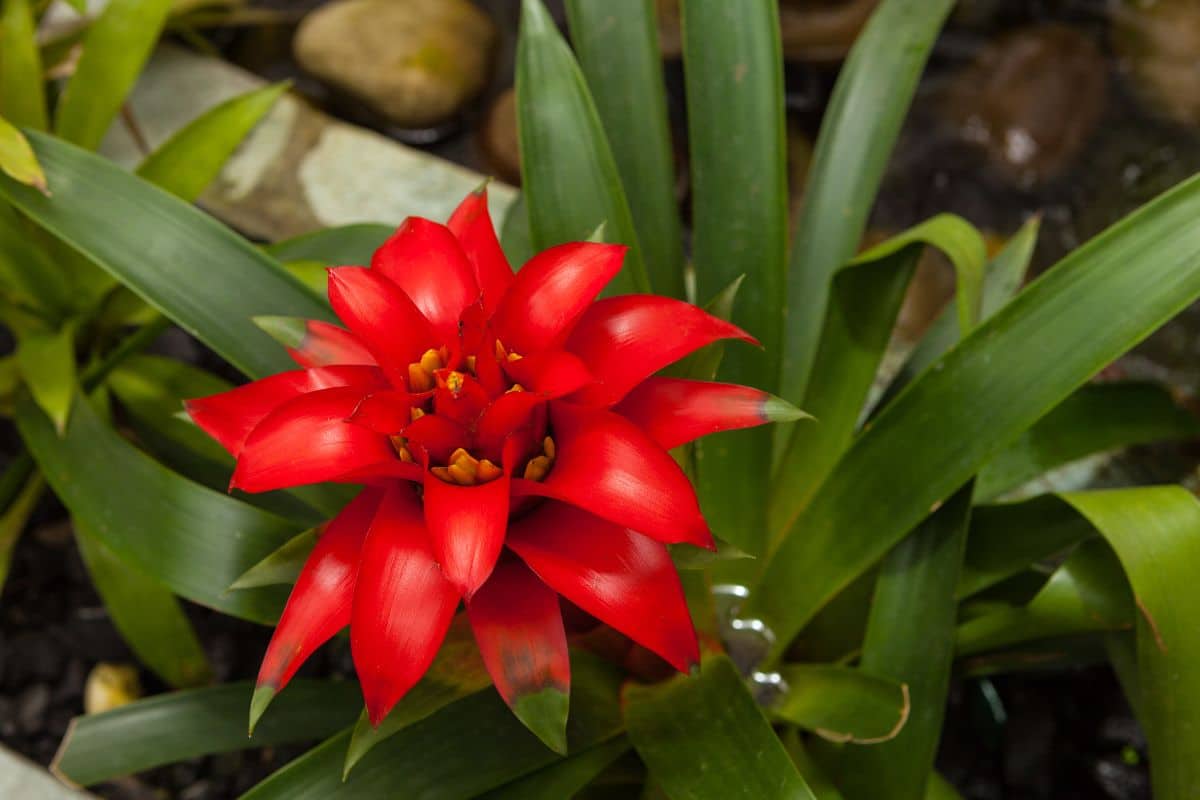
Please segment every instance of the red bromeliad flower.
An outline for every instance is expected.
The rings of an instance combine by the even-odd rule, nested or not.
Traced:
[[[301,368],[186,404],[191,417],[238,459],[230,487],[255,492],[326,481],[361,483],[366,488],[325,528],[296,582],[260,669],[255,705],[261,709],[318,646],[349,624],[353,656],[371,722],[377,724],[430,666],[461,601],[496,689],[526,723],[538,727],[523,710],[535,705],[565,711],[569,682],[568,648],[558,600],[560,595],[684,671],[699,660],[696,635],[666,543],[714,547],[689,479],[666,451],[706,434],[792,417],[785,403],[748,387],[652,376],[697,348],[727,337],[755,342],[747,333],[681,300],[635,294],[593,301],[621,267],[626,247],[593,243],[564,244],[539,253],[515,276],[498,244],[481,191],[468,196],[445,225],[412,217],[376,252],[369,267],[346,266],[329,269],[329,300],[346,329],[312,320],[291,353]],[[549,743],[562,747],[562,731],[538,731]]]

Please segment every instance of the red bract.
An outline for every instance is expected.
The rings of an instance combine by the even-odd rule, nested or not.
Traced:
[[[290,352],[302,368],[187,404],[192,418],[238,459],[230,487],[256,492],[325,481],[365,484],[362,494],[327,525],[296,583],[262,664],[255,707],[258,712],[317,647],[349,623],[353,655],[371,721],[377,724],[428,668],[463,600],[481,652],[499,692],[522,719],[553,747],[565,747],[562,730],[549,730],[538,720],[563,718],[570,677],[560,595],[684,671],[699,660],[697,640],[666,543],[714,546],[691,484],[666,450],[707,434],[790,417],[793,410],[763,392],[740,386],[652,377],[660,368],[716,340],[753,337],[689,304],[652,295],[594,299],[622,266],[625,247],[593,243],[562,244],[537,255],[515,276],[499,247],[482,191],[468,196],[446,225],[412,217],[375,253],[370,267],[340,266],[329,270],[329,301],[346,328],[310,321]]]

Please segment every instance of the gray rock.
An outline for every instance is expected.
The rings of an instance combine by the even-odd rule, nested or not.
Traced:
[[[202,197],[201,204],[209,212],[248,235],[272,242],[321,228],[365,222],[398,223],[411,214],[444,221],[467,193],[478,187],[485,176],[371,131],[335,120],[290,95],[284,97],[242,146]],[[167,45],[160,49],[141,76],[128,104],[146,141],[153,149],[202,112],[234,96],[264,86],[264,81],[222,60]],[[141,161],[142,153],[120,120],[111,128],[101,151],[108,157],[131,168]],[[494,180],[487,191],[493,220],[500,225],[517,192],[510,186]]]
[[[345,0],[321,7],[305,18],[295,36],[294,51],[298,62],[307,71],[327,83],[350,94],[401,127],[424,127],[449,119],[486,84],[497,37],[495,26],[487,15],[466,0]]]

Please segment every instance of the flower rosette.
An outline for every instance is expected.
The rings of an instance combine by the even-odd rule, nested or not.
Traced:
[[[648,294],[595,299],[623,265],[624,246],[585,242],[563,244],[537,254],[515,275],[497,241],[482,190],[468,196],[445,224],[411,217],[375,252],[370,265],[329,268],[329,301],[345,328],[321,321],[306,321],[288,350],[301,368],[186,403],[190,417],[237,459],[230,487],[254,493],[333,480],[365,487],[322,531],[295,584],[261,665],[254,717],[315,649],[349,624],[352,655],[370,719],[376,725],[428,669],[462,603],[481,654],[498,691],[520,719],[554,749],[564,750],[570,667],[560,596],[684,672],[699,660],[697,638],[667,543],[714,547],[694,490],[668,450],[711,433],[793,418],[800,413],[765,392],[743,386],[656,376],[660,369],[722,338],[756,343],[746,332],[683,301]]]

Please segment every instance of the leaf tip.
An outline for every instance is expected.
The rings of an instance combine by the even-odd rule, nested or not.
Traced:
[[[249,712],[248,738],[252,737],[257,724],[276,694],[276,689],[269,685],[262,685],[255,688],[251,700]]]
[[[551,686],[514,699],[510,706],[520,721],[550,749],[556,753],[565,756],[568,750],[566,729],[569,707],[569,694],[561,689]]]
[[[285,347],[294,348],[300,347],[307,334],[307,321],[301,318],[288,316],[261,315],[252,317],[252,322],[259,328]]]
[[[814,419],[811,415],[781,398],[774,395],[767,395],[763,402],[761,413],[765,422],[790,422],[805,419]]]

